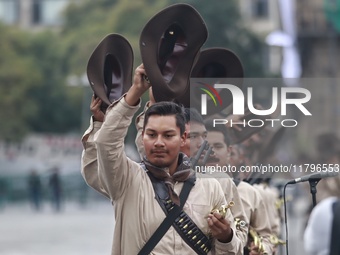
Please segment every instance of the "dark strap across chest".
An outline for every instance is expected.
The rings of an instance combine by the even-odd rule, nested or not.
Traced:
[[[148,175],[153,185],[155,193],[155,197],[164,212],[168,216],[164,219],[167,220],[172,214],[172,222],[169,221],[169,225],[165,231],[161,236],[157,233],[154,234],[143,248],[144,249],[148,244],[150,240],[155,239],[159,239],[153,246],[149,253],[153,249],[164,235],[171,225],[175,228],[177,232],[182,238],[197,254],[202,255],[206,255],[211,249],[211,241],[199,228],[192,220],[182,209],[186,200],[182,199],[183,195],[182,194],[190,186],[189,193],[195,182],[192,178],[185,181],[180,195],[181,206],[180,207],[173,203],[169,198],[166,186],[165,186],[164,182],[160,181],[155,178],[148,171]],[[174,214],[174,210],[178,211],[177,215]],[[138,254],[150,254],[148,253],[141,253],[143,250]],[[159,230],[157,228],[156,232]]]

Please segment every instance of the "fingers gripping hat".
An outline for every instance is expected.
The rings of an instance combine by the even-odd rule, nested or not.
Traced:
[[[127,40],[123,36],[116,34],[109,34],[100,42],[93,52],[89,59],[87,67],[87,74],[90,85],[96,96],[98,96],[106,107],[116,100],[129,89],[132,83],[133,53],[131,46]]]
[[[204,21],[198,12],[191,6],[187,4],[175,4],[164,9],[151,18],[147,23],[143,29],[140,36],[140,50],[143,64],[150,82],[153,88],[153,94],[156,101],[169,101],[183,94],[188,87],[191,71],[197,55],[201,47],[207,38],[208,32]]]

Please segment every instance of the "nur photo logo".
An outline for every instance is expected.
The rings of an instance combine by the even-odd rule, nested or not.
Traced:
[[[202,94],[201,97],[201,113],[202,115],[206,115],[207,113],[207,95],[209,96],[214,103],[215,106],[219,105],[218,104],[222,107],[223,106],[223,102],[221,97],[216,89],[210,85],[207,84],[202,82],[197,83],[204,87],[200,87],[200,91],[201,90],[206,93],[204,94]],[[217,102],[218,100],[218,103]]]
[[[270,96],[266,99],[271,103],[260,109],[256,107],[254,92],[257,88],[249,86],[244,91],[238,86],[231,84],[215,84],[211,85],[206,82],[197,82],[196,85],[196,94],[198,88],[200,92],[200,112],[202,116],[208,115],[210,108],[214,108],[223,109],[230,104],[233,106],[230,114],[243,116],[247,112],[252,114],[252,116],[259,116],[259,118],[244,119],[236,123],[228,123],[231,125],[240,125],[252,127],[260,127],[270,123],[273,128],[275,123],[279,123],[284,127],[296,127],[298,123],[297,119],[289,118],[288,108],[301,113],[305,116],[312,116],[306,105],[311,99],[311,94],[308,89],[300,87],[269,87],[266,91]],[[214,119],[214,125],[225,124],[232,121],[227,119]],[[227,100],[221,96],[222,92],[230,94],[232,96]],[[271,118],[275,114],[278,118]]]

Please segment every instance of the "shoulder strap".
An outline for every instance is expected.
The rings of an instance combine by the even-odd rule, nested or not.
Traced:
[[[194,184],[194,183],[190,181],[185,181],[182,190],[179,197],[180,199],[180,206],[174,205],[167,216],[151,237],[144,246],[138,254],[138,255],[142,255],[149,254],[154,248],[164,235],[170,227],[181,212],[183,207]]]
[[[340,253],[340,245],[339,241],[340,231],[340,200],[337,200],[333,205],[333,220],[331,236],[330,253],[328,254],[333,255],[339,255]]]
[[[232,179],[235,185],[238,186],[240,184],[241,180],[238,178],[234,178]]]
[[[182,210],[179,215],[172,224],[172,225],[185,242],[191,247],[196,254],[201,255],[206,255],[211,249],[211,241],[201,230],[189,216]],[[159,181],[155,178],[148,172],[149,177],[152,182],[155,193],[155,198],[163,210],[166,215],[168,214],[175,205],[169,198],[168,192],[164,182]],[[195,179],[189,179],[188,181],[192,182],[194,185]]]

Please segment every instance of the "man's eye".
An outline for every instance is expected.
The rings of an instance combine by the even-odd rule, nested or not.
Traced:
[[[146,135],[148,135],[148,136],[153,138],[154,137],[157,135],[151,133]]]
[[[174,136],[175,135],[169,134],[165,135],[166,138],[170,138]]]
[[[196,139],[198,137],[195,135],[189,135],[188,138],[191,139]]]

